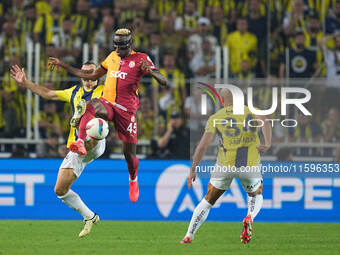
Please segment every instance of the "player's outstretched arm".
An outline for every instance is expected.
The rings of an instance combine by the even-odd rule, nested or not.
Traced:
[[[210,132],[205,131],[205,132],[202,137],[199,144],[196,149],[194,153],[193,159],[193,163],[188,177],[187,179],[188,183],[188,188],[190,189],[192,185],[192,182],[194,182],[196,178],[196,167],[200,162],[205,154],[207,149],[212,141],[213,141],[215,134]]]
[[[257,115],[256,118],[261,119],[263,122],[264,123],[261,129],[264,137],[264,144],[257,146],[257,148],[260,152],[264,152],[268,151],[268,150],[271,146],[272,133],[272,129],[270,124],[266,117],[267,116]]]
[[[11,77],[15,80],[18,85],[29,89],[34,93],[37,94],[42,97],[49,100],[57,100],[59,99],[55,90],[51,90],[45,87],[41,86],[38,85],[27,79],[24,70],[24,68],[21,69],[18,65],[14,65],[11,69]]]
[[[65,69],[69,72],[73,74],[78,77],[91,80],[97,80],[107,72],[105,69],[100,66],[93,72],[88,70],[83,70],[76,68],[73,67],[63,62],[57,58],[51,57],[49,57],[49,65],[51,65],[52,70],[57,67],[59,66]]]
[[[141,62],[141,69],[144,73],[149,74],[154,78],[155,78],[160,85],[167,86],[168,82],[166,78],[157,70],[152,70],[148,62],[144,59],[142,59]]]
[[[152,70],[150,74],[152,75],[152,77],[156,79],[159,84],[163,86],[167,86],[168,83],[166,78],[157,70]]]

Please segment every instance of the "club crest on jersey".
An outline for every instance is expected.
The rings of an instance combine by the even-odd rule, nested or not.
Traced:
[[[124,63],[123,59],[122,61],[121,59],[118,63],[119,65],[123,65]]]
[[[135,66],[135,62],[134,61],[130,61],[129,63],[129,67],[132,68]]]
[[[111,77],[119,78],[121,79],[125,79],[127,74],[126,72],[116,71],[111,71],[110,74]]]

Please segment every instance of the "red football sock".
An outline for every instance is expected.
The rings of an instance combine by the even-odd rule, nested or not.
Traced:
[[[94,106],[90,104],[87,104],[86,106],[86,110],[84,114],[81,119],[79,126],[79,134],[78,139],[83,139],[81,140],[85,141],[87,135],[86,134],[86,126],[89,121],[95,117],[96,112]]]
[[[127,161],[129,173],[130,175],[130,179],[131,181],[136,179],[138,170],[139,161],[136,155],[135,157],[127,159],[126,161]]]

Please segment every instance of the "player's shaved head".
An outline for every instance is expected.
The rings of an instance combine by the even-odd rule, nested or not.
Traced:
[[[220,92],[220,94],[224,107],[226,107],[233,104],[233,98],[232,94],[230,90],[226,88],[222,88]]]

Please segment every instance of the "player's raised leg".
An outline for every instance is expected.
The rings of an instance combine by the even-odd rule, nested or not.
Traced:
[[[181,241],[180,243],[183,244],[187,243],[191,243],[194,238],[195,233],[196,233],[199,228],[207,218],[210,210],[217,200],[225,191],[226,190],[222,190],[215,187],[210,183],[208,185],[208,189],[207,193],[200,203],[197,205],[193,213],[187,232],[185,236]]]
[[[245,187],[255,187],[252,189],[256,191],[249,190],[245,190],[247,191],[247,201],[248,209],[247,216],[244,218],[243,223],[243,227],[242,232],[240,238],[241,240],[244,244],[249,243],[252,237],[253,229],[252,223],[256,216],[259,212],[262,207],[263,201],[263,194],[262,196],[263,185],[262,180],[258,178],[253,178],[255,179],[242,180],[242,186]]]
[[[60,199],[71,208],[79,212],[83,216],[84,220],[84,229],[80,232],[79,237],[82,237],[86,235],[90,232],[93,225],[99,222],[99,216],[89,209],[86,205],[81,199],[77,193],[70,189],[72,185],[77,178],[72,168],[61,168],[58,173],[57,181],[55,187],[55,192]]]
[[[84,113],[81,118],[79,125],[79,131],[78,140],[75,142],[70,144],[70,150],[73,152],[77,153],[82,156],[87,154],[86,148],[85,147],[84,142],[86,138],[86,126],[89,121],[94,118],[97,117],[104,118],[102,119],[108,120],[108,116],[109,114],[107,109],[104,105],[100,99],[94,98],[87,103],[85,112]]]
[[[133,202],[137,202],[139,197],[139,190],[137,174],[138,172],[139,161],[136,155],[136,144],[131,143],[123,142],[123,150],[124,156],[128,166],[129,176],[129,196],[131,201]]]

